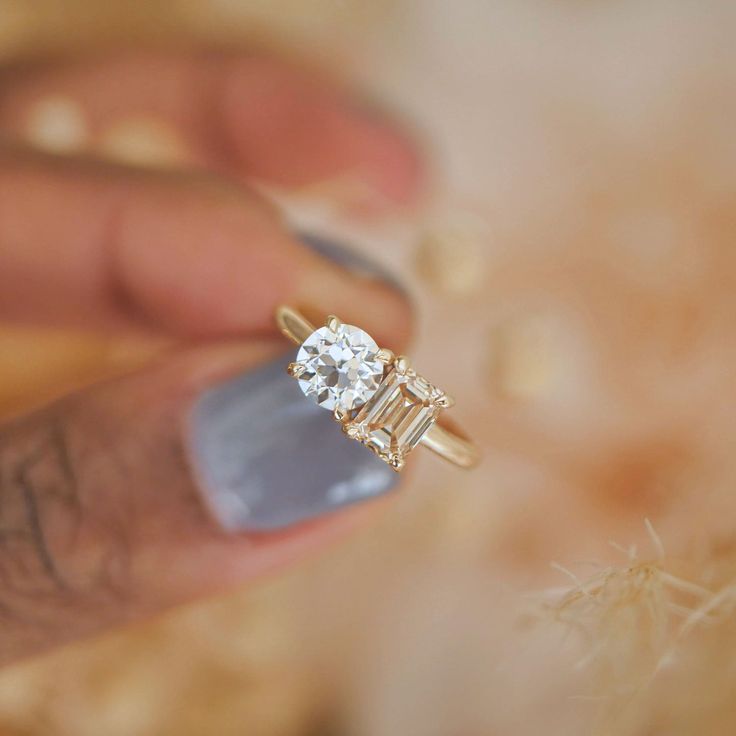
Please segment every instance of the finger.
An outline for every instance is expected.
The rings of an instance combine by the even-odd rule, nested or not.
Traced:
[[[321,313],[336,313],[382,335],[389,324],[405,337],[409,317],[403,296],[373,274],[348,270],[292,237],[272,209],[248,189],[211,178],[138,173],[125,167],[87,163],[73,159],[10,151],[0,152],[0,313],[4,318],[69,325],[112,327],[135,325],[189,335],[264,333],[273,329],[273,309],[282,302],[311,306]]]
[[[306,400],[284,369],[288,356],[260,365],[274,350],[266,346],[220,346],[184,353],[142,373],[95,387],[0,429],[0,662],[15,659],[255,578],[289,564],[353,526],[367,510],[346,507],[383,495],[394,486],[397,474],[365,448],[345,438],[329,413]]]
[[[385,117],[357,104],[332,80],[265,57],[215,53],[148,53],[123,54],[35,65],[5,74],[0,95],[0,130],[56,150],[94,152],[134,161],[160,156],[162,163],[197,163],[238,172],[291,188],[342,177],[358,181],[389,204],[409,204],[417,198],[422,179],[420,159],[412,140]]]

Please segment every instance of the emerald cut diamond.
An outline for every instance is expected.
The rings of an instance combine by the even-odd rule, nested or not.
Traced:
[[[346,428],[346,432],[352,437],[359,440],[396,468],[400,468],[405,457],[420,441],[436,420],[441,409],[436,400],[442,393],[425,379],[411,372],[402,373],[393,368],[385,377],[379,388]]]

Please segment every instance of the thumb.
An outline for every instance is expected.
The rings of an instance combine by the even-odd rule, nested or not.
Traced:
[[[388,466],[356,443],[347,442],[329,414],[306,400],[284,369],[289,357],[276,358],[272,345],[211,346],[185,351],[143,372],[88,389],[0,428],[0,609],[5,623],[0,631],[0,664],[257,577],[272,568],[286,565],[355,524],[362,514],[356,509],[333,513],[355,501],[376,497],[393,488],[397,476]]]

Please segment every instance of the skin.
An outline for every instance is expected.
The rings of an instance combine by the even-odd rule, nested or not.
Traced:
[[[201,499],[188,462],[184,431],[193,397],[210,384],[258,365],[284,347],[274,334],[272,311],[281,302],[339,315],[364,326],[382,342],[400,347],[410,331],[410,312],[402,297],[378,282],[356,278],[304,248],[290,234],[275,210],[246,183],[253,177],[283,186],[300,186],[348,171],[381,192],[385,204],[404,208],[416,199],[422,178],[417,153],[407,138],[384,119],[361,114],[343,89],[274,60],[247,56],[147,52],[6,69],[0,81],[0,314],[1,320],[147,334],[172,346],[142,371],[93,386],[0,427],[0,663],[8,662],[279,570],[352,528],[373,511],[374,503],[275,534],[250,536],[225,534],[213,521]],[[180,132],[196,165],[161,174],[106,162],[87,155],[55,156],[33,150],[24,143],[24,124],[33,105],[48,95],[62,94],[81,104],[92,133],[130,114],[152,114]]]

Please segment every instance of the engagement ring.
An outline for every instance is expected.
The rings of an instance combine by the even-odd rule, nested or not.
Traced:
[[[420,443],[450,462],[465,468],[472,467],[481,459],[477,445],[440,422],[441,413],[455,403],[450,397],[414,370],[405,356],[395,356],[392,351],[378,346],[371,336],[358,327],[342,323],[336,316],[327,317],[325,326],[316,328],[296,310],[282,305],[276,311],[276,321],[283,334],[300,346],[295,361],[288,365],[287,372],[297,380],[305,395],[333,414],[347,436],[362,443],[398,472],[403,468],[408,454]]]

